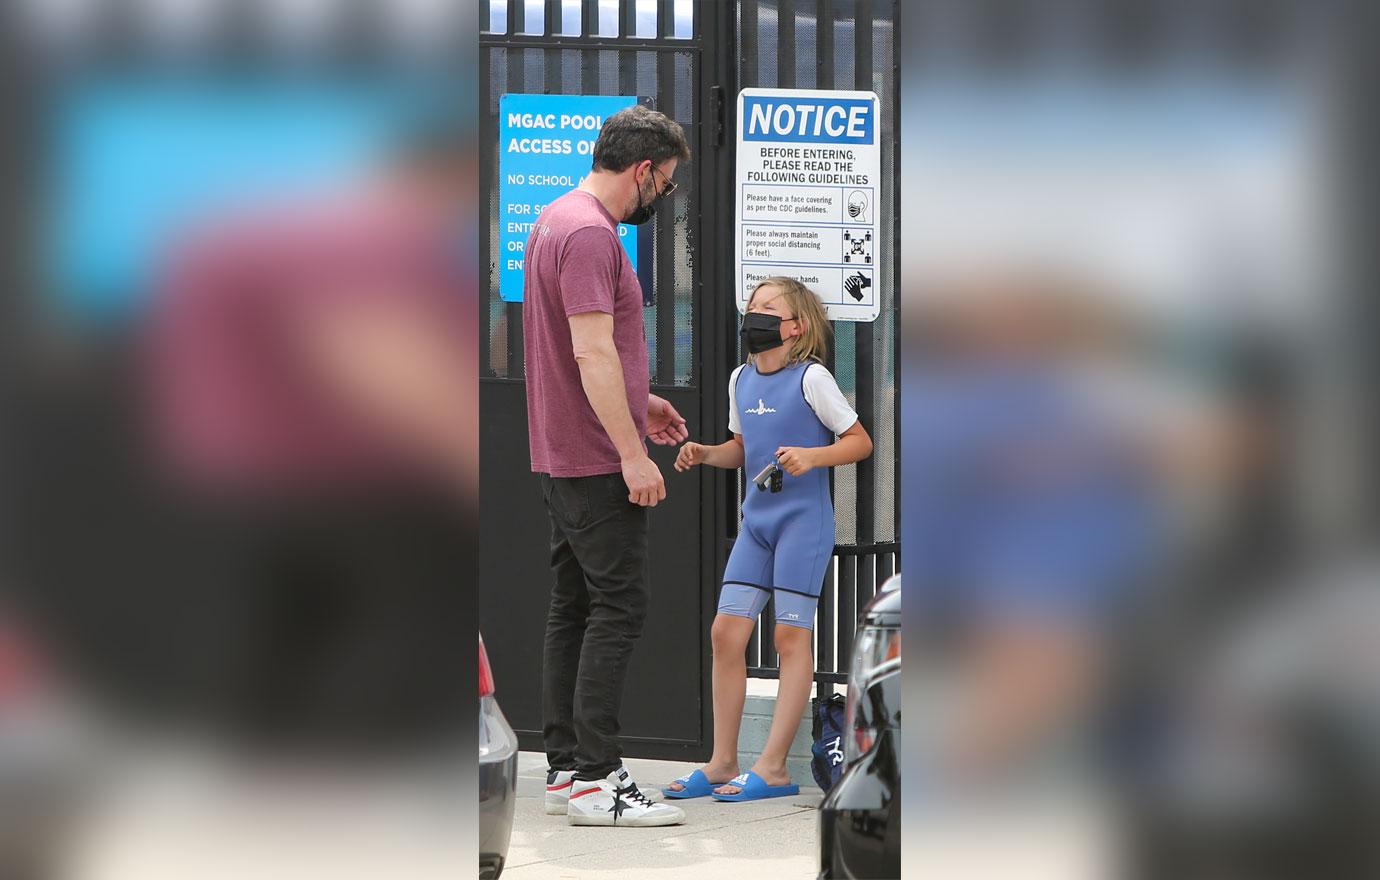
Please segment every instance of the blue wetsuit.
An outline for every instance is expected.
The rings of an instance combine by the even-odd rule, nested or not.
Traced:
[[[722,613],[755,618],[774,594],[777,622],[811,629],[823,579],[835,544],[835,519],[829,490],[828,469],[820,467],[796,477],[782,471],[780,492],[760,491],[750,483],[742,509],[743,523],[726,566],[718,609]],[[745,452],[744,471],[751,478],[772,462],[780,446],[815,447],[830,445],[836,437],[805,400],[804,379],[809,362],[789,365],[773,373],[761,374],[751,363],[738,372],[735,395]]]

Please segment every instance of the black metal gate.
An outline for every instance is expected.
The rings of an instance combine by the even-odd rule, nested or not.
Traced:
[[[481,313],[481,442],[483,458],[479,620],[498,680],[503,707],[526,748],[540,749],[540,667],[542,632],[551,579],[547,565],[549,526],[528,460],[521,306],[498,298],[498,106],[505,92],[642,96],[684,126],[693,154],[675,194],[664,202],[651,229],[654,268],[643,281],[653,285],[654,305],[645,310],[652,386],[687,418],[693,437],[712,431],[715,396],[702,393],[727,381],[718,359],[704,356],[723,343],[702,333],[714,314],[712,298],[704,295],[704,267],[721,263],[716,237],[703,234],[722,218],[722,202],[712,182],[721,177],[716,126],[702,124],[710,97],[706,24],[722,16],[722,3],[659,1],[651,15],[644,5],[624,0],[615,19],[600,18],[601,4],[590,0],[577,5],[550,0],[539,6],[510,0],[481,7],[481,182],[487,221],[481,224],[480,252],[489,267],[486,304]],[[645,631],[634,653],[622,720],[625,751],[634,756],[692,759],[708,753],[710,662],[703,648],[713,612],[717,566],[713,544],[716,479],[706,473],[676,474],[671,466],[675,450],[651,449],[666,479],[668,499],[651,512],[650,606]]]
[[[540,749],[540,657],[550,573],[547,567],[547,521],[528,462],[521,307],[499,299],[498,107],[504,93],[613,94],[645,97],[684,126],[694,155],[653,227],[654,305],[645,311],[653,389],[686,415],[692,437],[715,443],[728,435],[726,380],[739,359],[733,298],[733,98],[744,85],[873,89],[882,99],[884,166],[895,170],[896,117],[895,3],[841,0],[797,3],[660,0],[652,5],[621,0],[616,14],[595,0],[535,3],[493,0],[481,5],[480,122],[482,221],[480,251],[488,266],[487,293],[481,316],[481,440],[483,456],[479,620],[498,679],[500,699],[525,748]],[[712,748],[709,630],[743,491],[738,478],[704,467],[683,476],[671,470],[674,451],[651,448],[667,479],[668,499],[651,512],[650,608],[643,637],[634,652],[622,722],[627,755],[702,760]],[[839,537],[819,615],[818,677],[822,684],[844,680],[856,611],[897,564],[895,246],[878,271],[885,292],[877,324],[837,325],[833,369],[877,442],[872,461],[835,473]],[[754,676],[775,676],[771,639],[754,639],[748,660]],[[884,183],[883,198],[895,199],[894,173]],[[882,232],[894,242],[899,230],[889,218]]]
[[[816,679],[820,696],[832,692],[832,685],[846,682],[857,614],[887,578],[899,570],[899,383],[898,374],[899,154],[899,3],[892,0],[740,0],[736,5],[737,69],[734,90],[755,87],[876,91],[880,102],[882,164],[879,203],[892,205],[892,210],[879,212],[879,240],[889,244],[877,267],[882,310],[874,323],[835,322],[829,367],[875,442],[874,455],[858,464],[835,469],[831,477],[837,522],[835,556],[826,573],[815,629]],[[748,648],[749,676],[772,678],[779,674],[772,636],[774,611],[769,601]],[[727,517],[730,524],[739,524],[742,477]],[[735,347],[730,346],[731,366],[743,362]],[[732,251],[733,229],[726,229],[725,251]],[[721,290],[731,290],[731,277],[725,274]]]

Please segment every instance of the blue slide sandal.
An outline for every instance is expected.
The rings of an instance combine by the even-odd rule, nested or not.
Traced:
[[[711,794],[715,784],[711,783],[700,768],[675,780],[685,787],[680,790],[675,790],[664,787],[660,790],[664,796],[671,799],[684,799],[702,797]]]
[[[730,802],[739,802],[778,797],[792,796],[799,793],[799,786],[793,783],[779,786],[770,786],[758,775],[750,770],[732,779],[729,784],[740,786],[741,791],[731,795],[711,794],[715,800]]]

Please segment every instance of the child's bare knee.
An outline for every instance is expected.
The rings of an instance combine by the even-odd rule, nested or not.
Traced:
[[[775,647],[778,654],[787,657],[810,651],[812,646],[811,641],[812,631],[799,627],[784,625],[779,625],[775,628],[774,639]]]
[[[711,628],[711,643],[716,654],[728,655],[735,651],[740,653],[744,650],[751,633],[751,629],[743,624],[744,619],[731,615],[720,614],[715,619]]]

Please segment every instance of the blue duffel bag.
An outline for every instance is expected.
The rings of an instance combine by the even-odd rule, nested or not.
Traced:
[[[813,777],[821,789],[827,793],[842,775],[844,756],[844,736],[846,701],[845,696],[834,694],[821,701],[817,698],[813,699],[814,709],[812,724],[812,734],[813,738],[811,768]]]

